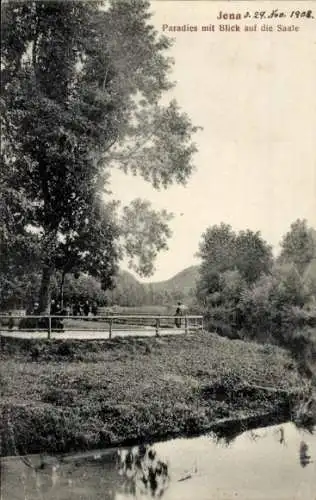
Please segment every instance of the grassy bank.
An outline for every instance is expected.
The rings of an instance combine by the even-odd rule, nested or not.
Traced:
[[[202,333],[179,337],[114,339],[110,341],[43,341],[16,339],[2,339],[0,383],[1,451],[2,455],[8,455],[43,452],[66,452],[131,443],[142,440],[149,441],[177,435],[190,435],[214,429],[214,423],[231,419],[257,418],[258,413],[265,413],[281,420],[301,395],[307,394],[310,388],[298,372],[296,364],[285,351],[273,346],[233,341],[210,334]]]

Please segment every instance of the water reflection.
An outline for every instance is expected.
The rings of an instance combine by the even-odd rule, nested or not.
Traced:
[[[199,500],[221,500],[238,496],[244,500],[256,500],[262,498],[262,491],[266,500],[285,499],[305,500],[315,498],[316,484],[316,465],[313,459],[316,447],[316,436],[300,429],[290,423],[252,430],[234,436],[230,435],[226,441],[213,435],[189,439],[178,439],[160,443],[130,448],[124,448],[56,457],[32,456],[3,460],[1,500],[78,500],[149,500],[161,498],[165,500],[190,500],[195,497]]]
[[[282,426],[279,430],[280,433],[279,442],[281,445],[286,445],[285,436],[284,428]]]
[[[277,440],[279,444],[285,447],[287,446],[287,443],[285,437],[285,430],[283,426],[280,426],[275,429],[274,433],[273,433]]]
[[[125,494],[133,495],[137,497],[139,493],[152,498],[161,498],[168,487],[170,481],[167,463],[159,459],[156,451],[150,446],[143,445],[129,450],[118,450],[119,464],[118,473],[124,477],[123,490]]]
[[[299,454],[300,465],[303,467],[305,467],[311,463],[312,463],[311,457],[308,453],[309,447],[305,441],[301,441],[300,445]]]

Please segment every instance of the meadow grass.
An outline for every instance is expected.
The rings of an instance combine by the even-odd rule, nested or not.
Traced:
[[[1,454],[8,455],[43,452],[65,452],[152,440],[181,435],[191,435],[206,432],[219,420],[271,413],[276,416],[310,392],[309,383],[302,378],[295,363],[287,352],[275,346],[228,340],[214,334],[195,333],[187,336],[169,336],[158,338],[117,338],[101,341],[2,339],[1,354]]]

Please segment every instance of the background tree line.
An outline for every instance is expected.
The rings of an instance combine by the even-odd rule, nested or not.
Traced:
[[[233,338],[241,338],[279,343],[292,349],[297,354],[306,348],[311,359],[316,353],[316,230],[308,226],[307,221],[299,219],[292,223],[289,231],[284,235],[280,244],[280,252],[277,258],[273,258],[271,248],[264,240],[259,232],[246,231],[234,232],[229,225],[223,224],[208,228],[202,236],[199,254],[201,258],[200,274],[197,285],[197,294],[198,302],[207,320],[208,329]]]

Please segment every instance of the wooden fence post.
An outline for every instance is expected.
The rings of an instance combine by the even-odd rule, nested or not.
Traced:
[[[109,323],[109,339],[113,338],[112,337],[112,322],[113,322],[112,318],[110,318]]]
[[[52,338],[51,337],[51,327],[52,325],[51,320],[51,316],[49,316],[48,319],[48,339]]]
[[[189,333],[188,332],[188,319],[186,315],[184,319],[185,323],[185,334]]]
[[[156,320],[156,336],[159,336],[159,328],[160,324],[159,319],[158,317]]]

